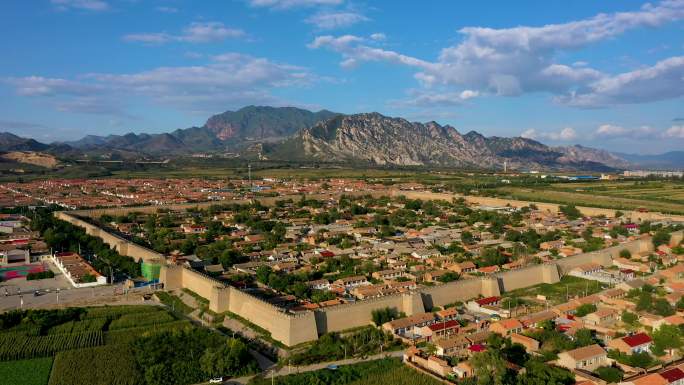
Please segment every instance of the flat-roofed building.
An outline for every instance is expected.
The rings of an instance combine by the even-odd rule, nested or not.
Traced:
[[[609,365],[607,353],[602,347],[597,344],[591,345],[564,352],[559,353],[557,363],[558,365],[571,370],[578,369],[590,371],[593,371],[599,367]]]

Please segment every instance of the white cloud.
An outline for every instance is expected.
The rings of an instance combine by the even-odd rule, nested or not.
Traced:
[[[461,99],[465,100],[477,97],[478,95],[479,97],[479,93],[478,91],[468,90],[464,90],[459,95]]]
[[[444,92],[416,90],[410,90],[408,98],[401,100],[392,101],[388,104],[395,107],[442,107],[457,106],[462,104],[467,100],[475,98],[479,96],[479,92],[471,90],[464,90],[460,92]]]
[[[605,124],[598,127],[595,133],[595,136],[603,138],[631,138],[635,139],[652,137],[658,134],[655,128],[648,126],[643,126],[635,128],[627,128],[620,126],[608,124]]]
[[[6,79],[4,81],[14,86],[18,94],[30,97],[39,97],[49,101],[59,110],[85,113],[122,115],[117,101],[139,97],[155,103],[193,111],[211,111],[250,104],[284,104],[270,93],[275,89],[291,87],[304,87],[323,80],[310,72],[307,68],[274,62],[267,59],[236,53],[228,53],[212,57],[206,65],[172,67],[160,67],[145,71],[126,74],[96,73],[79,75],[75,80],[52,78],[36,76]]]
[[[574,129],[570,127],[566,127],[557,132],[540,132],[534,129],[529,129],[523,132],[520,136],[525,138],[534,139],[543,139],[547,140],[564,142],[571,141],[577,139],[577,133]]]
[[[344,59],[340,64],[344,67],[348,68],[353,67],[362,62],[373,61],[388,61],[416,67],[428,67],[432,65],[425,61],[391,51],[369,46],[367,44],[371,42],[365,38],[353,35],[344,35],[337,37],[330,35],[323,35],[315,38],[307,47],[314,49],[323,48],[328,48],[334,51],[341,53]]]
[[[386,40],[386,35],[383,33],[374,33],[370,35],[370,37],[371,39],[377,41],[382,41]]]
[[[100,0],[51,0],[51,3],[59,10],[63,11],[72,9],[73,10],[101,11],[105,11],[109,9],[109,5],[106,1]]]
[[[13,86],[18,94],[24,96],[44,96],[67,95],[88,95],[99,91],[100,87],[70,80],[58,78],[47,78],[39,76],[30,76],[21,78],[7,78],[2,81]]]
[[[164,13],[176,13],[180,10],[178,8],[165,6],[159,6],[155,8],[158,11]]]
[[[432,62],[373,47],[368,39],[327,36],[319,36],[309,46],[313,48],[326,48],[341,54],[343,67],[352,67],[366,61],[389,61],[417,68],[417,73],[413,76],[426,87],[442,86],[473,90],[507,96],[513,96],[531,92],[547,92],[558,96],[557,101],[577,106],[588,106],[597,104],[639,102],[680,96],[684,90],[678,57],[658,64],[653,71],[640,70],[617,76],[607,75],[580,62],[569,65],[555,62],[561,53],[581,49],[591,44],[612,38],[632,29],[647,27],[657,27],[673,21],[684,19],[684,0],[666,0],[654,5],[647,4],[637,11],[600,14],[593,17],[561,24],[551,24],[538,27],[523,26],[499,29],[476,27],[462,28],[459,32],[464,38],[459,44],[442,49],[436,61]],[[642,86],[646,93],[638,91]],[[635,85],[633,91],[629,85]]]
[[[585,89],[558,97],[558,101],[571,105],[581,107],[598,107],[617,104],[641,103],[676,98],[684,95],[684,56],[679,56],[666,59],[657,63],[653,66],[613,76],[606,76],[588,85]]]
[[[308,23],[313,25],[322,30],[326,30],[347,27],[358,23],[370,20],[365,16],[356,12],[338,11],[332,12],[320,12],[311,16],[305,20]]]
[[[684,125],[675,125],[666,130],[663,136],[666,138],[673,138],[684,139]]]
[[[232,38],[239,38],[246,35],[244,31],[240,29],[230,28],[219,22],[195,22],[183,29],[182,33],[178,35],[174,35],[163,32],[155,33],[130,34],[123,37],[124,41],[135,42],[140,42],[148,44],[162,44],[172,42],[204,43],[220,41]]]
[[[248,0],[250,5],[256,7],[264,7],[278,9],[286,9],[298,7],[308,7],[326,5],[337,5],[341,4],[345,0]]]

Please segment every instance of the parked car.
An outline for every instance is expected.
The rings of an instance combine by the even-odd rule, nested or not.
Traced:
[[[222,383],[228,379],[228,377],[224,376],[220,377],[218,377],[210,379],[209,382],[209,383],[214,384],[218,384]]]

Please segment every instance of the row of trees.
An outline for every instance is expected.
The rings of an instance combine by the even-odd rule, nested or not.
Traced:
[[[56,207],[37,209],[30,225],[32,230],[40,232],[44,240],[53,251],[58,252],[63,251],[80,252],[91,264],[99,272],[106,274],[111,270],[112,274],[118,276],[137,277],[141,275],[140,265],[133,258],[121,255],[112,249],[99,238],[86,234],[84,230],[67,222],[55,218],[52,213]]]

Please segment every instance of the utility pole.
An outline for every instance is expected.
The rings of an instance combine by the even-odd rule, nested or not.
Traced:
[[[248,163],[248,177],[250,186],[250,190],[254,189],[253,188],[251,173],[251,164]]]

